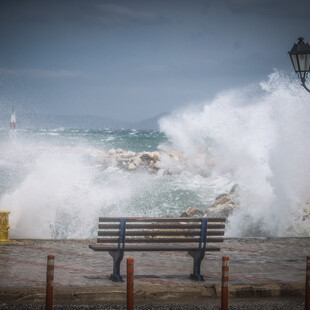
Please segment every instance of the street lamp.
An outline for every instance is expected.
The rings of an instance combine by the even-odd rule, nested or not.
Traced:
[[[304,43],[304,38],[300,37],[298,39],[298,43],[294,45],[289,53],[294,69],[300,79],[302,83],[301,85],[309,92],[310,92],[310,90],[305,84],[308,74],[310,70],[310,46],[308,43]]]

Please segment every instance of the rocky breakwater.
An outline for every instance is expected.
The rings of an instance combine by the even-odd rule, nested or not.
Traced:
[[[132,172],[148,172],[152,174],[171,175],[177,175],[187,170],[193,172],[207,178],[206,170],[210,166],[210,162],[205,158],[202,159],[199,155],[187,156],[180,152],[173,150],[164,150],[149,152],[146,151],[140,152],[127,151],[119,148],[117,149],[111,149],[107,151],[101,150],[98,157],[98,152],[95,152],[95,160],[105,169],[109,167],[117,167],[125,171]]]
[[[222,217],[227,218],[234,212],[239,209],[239,206],[237,196],[238,186],[234,185],[229,193],[225,193],[217,196],[213,204],[204,211],[192,206],[187,209],[186,211],[181,214],[181,217]]]
[[[309,220],[310,222],[310,202],[309,200],[306,204],[306,205],[303,209],[302,220],[304,221]]]
[[[126,171],[132,172],[137,171],[146,171],[150,173],[157,173],[161,168],[161,163],[160,159],[161,157],[161,153],[157,151],[153,152],[140,152],[126,151],[122,149],[111,149],[99,157],[99,163],[105,168],[113,166],[120,168]]]

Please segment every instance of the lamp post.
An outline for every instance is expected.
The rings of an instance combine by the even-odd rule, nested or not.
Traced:
[[[298,43],[293,45],[292,49],[288,52],[290,56],[294,69],[301,81],[301,85],[310,93],[310,89],[305,85],[310,69],[310,46],[309,44],[304,42],[304,38],[300,37],[298,39]]]

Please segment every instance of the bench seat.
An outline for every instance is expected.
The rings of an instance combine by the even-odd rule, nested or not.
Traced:
[[[135,245],[126,245],[124,249],[124,250],[129,252],[132,251],[142,251],[140,252],[147,251],[193,251],[197,250],[197,245],[196,247],[192,246],[185,246],[163,245],[153,246]],[[118,250],[118,246],[114,244],[112,245],[91,245],[88,247],[95,251],[109,251]],[[205,251],[220,251],[220,247],[210,246],[206,246]]]
[[[143,218],[139,217],[119,218],[111,218],[99,217],[97,244],[89,244],[89,248],[95,251],[107,251],[113,258],[113,273],[110,278],[114,281],[122,281],[120,274],[120,266],[125,251],[152,251],[156,252],[167,251],[182,251],[187,252],[194,259],[193,273],[190,277],[195,280],[203,280],[203,276],[200,273],[200,266],[206,252],[217,251],[221,249],[213,244],[220,243],[224,241],[225,218]]]

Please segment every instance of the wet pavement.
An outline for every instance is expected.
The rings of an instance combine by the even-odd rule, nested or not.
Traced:
[[[221,277],[222,256],[229,256],[230,263],[229,278],[230,292],[239,291],[236,296],[242,297],[239,292],[252,291],[254,286],[261,292],[268,290],[280,291],[275,296],[283,295],[283,292],[290,292],[295,295],[304,291],[306,265],[306,258],[310,253],[310,238],[248,238],[243,239],[226,239],[221,246],[221,252],[207,252],[200,271],[204,277],[205,281],[194,281],[188,278],[192,271],[192,258],[185,252],[126,252],[121,267],[121,275],[126,280],[126,257],[134,257],[135,281],[135,287],[145,287],[154,292],[145,295],[160,294],[160,287],[166,294],[169,290],[173,292],[189,292],[188,298],[197,291],[202,295],[217,295],[220,289]],[[47,254],[55,254],[55,264],[54,283],[55,289],[70,288],[89,289],[89,293],[96,290],[92,288],[104,288],[108,291],[119,290],[123,292],[126,286],[126,281],[117,284],[108,279],[112,271],[113,262],[111,256],[106,252],[95,252],[88,247],[95,240],[19,240],[9,243],[0,243],[0,293],[9,295],[9,289],[45,287]],[[214,293],[207,290],[214,287]],[[272,297],[272,292],[267,294]]]

